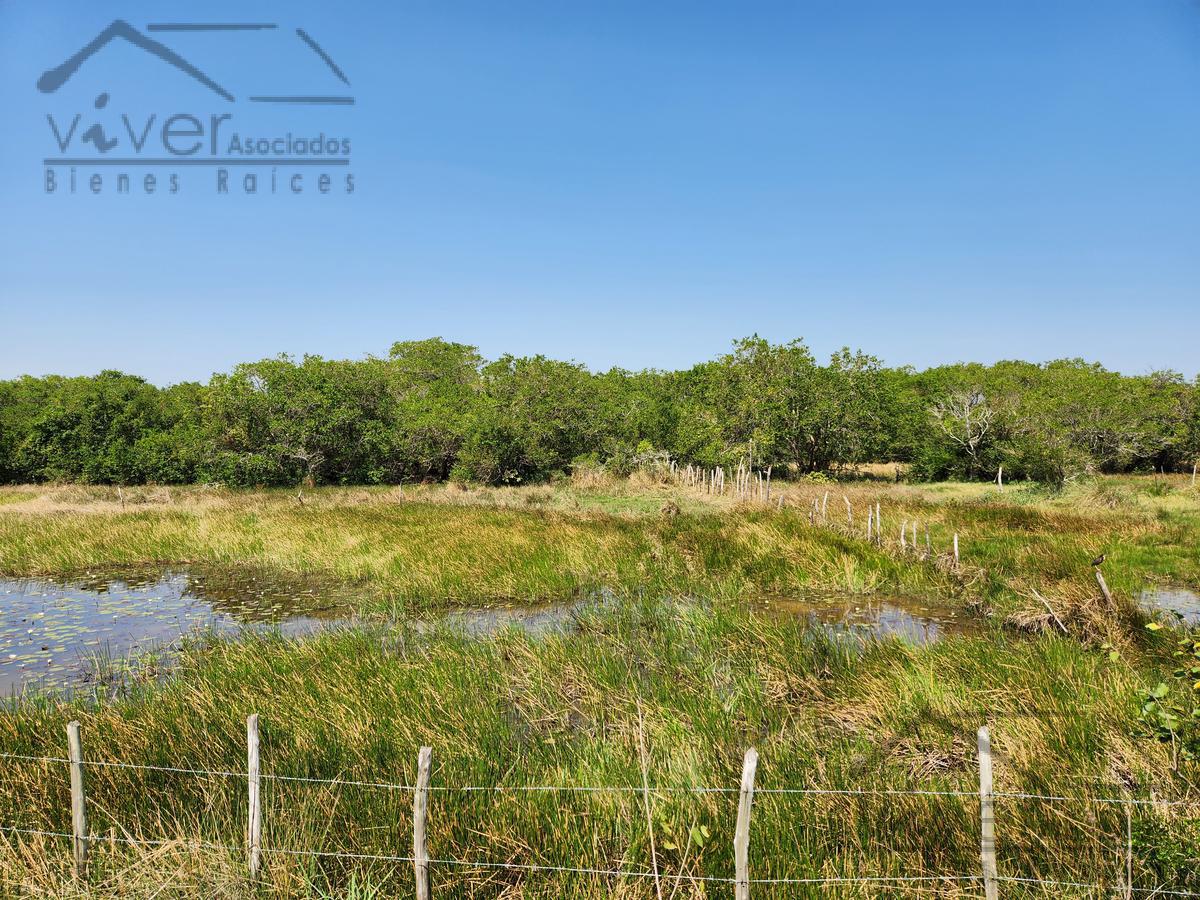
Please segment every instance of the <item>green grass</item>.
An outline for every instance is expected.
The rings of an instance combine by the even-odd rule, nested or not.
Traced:
[[[1030,487],[835,485],[829,508],[844,516],[843,491],[860,512],[877,499],[885,513],[885,546],[868,545],[856,527],[810,526],[807,512],[823,485],[787,486],[784,511],[670,490],[619,485],[460,492],[327,489],[306,493],[303,507],[288,493],[128,492],[124,511],[104,489],[59,489],[7,504],[0,516],[0,570],[11,575],[53,574],[112,565],[193,562],[326,577],[361,585],[365,610],[472,600],[565,597],[608,586],[612,599],[587,605],[569,630],[538,638],[510,630],[486,641],[387,621],[295,642],[269,637],[195,645],[171,679],[138,683],[114,701],[25,698],[0,717],[0,749],[9,753],[62,756],[64,722],[80,718],[89,759],[237,771],[245,766],[244,716],[261,715],[264,771],[280,775],[409,783],[421,744],[434,747],[434,786],[640,785],[645,747],[658,865],[666,873],[729,877],[735,796],[670,790],[695,785],[736,787],[745,748],[759,749],[759,787],[975,791],[975,729],[986,723],[994,734],[997,790],[1067,796],[1196,797],[1196,771],[1141,730],[1138,704],[1172,669],[1170,632],[1148,633],[1128,600],[1155,578],[1198,585],[1200,504],[1186,483],[1154,488],[1149,479],[1113,479],[1055,494]],[[241,851],[194,846],[196,841],[239,847],[244,826],[244,782],[152,771],[89,768],[92,829],[98,836],[88,897],[242,897],[248,894]],[[751,855],[754,878],[973,874],[978,871],[978,804],[970,797],[766,794],[755,798]],[[644,870],[651,865],[646,810],[636,792],[442,791],[432,794],[429,849],[435,858]],[[980,632],[920,648],[887,641],[860,648],[793,622],[755,617],[738,599],[807,588],[902,591],[955,603],[979,619]],[[1001,874],[1115,885],[1123,870],[1126,820],[1119,805],[1002,800],[997,808]],[[264,798],[266,847],[405,856],[411,846],[411,795],[383,789],[267,781]],[[412,895],[408,864],[267,853],[263,896],[356,898]],[[652,880],[435,865],[434,893],[452,897],[655,897]],[[1131,820],[1136,886],[1200,891],[1200,826],[1191,806],[1139,808]],[[61,765],[0,760],[0,822],[49,831],[70,830],[66,772]],[[17,894],[73,896],[68,847],[56,839],[0,837],[0,877]],[[923,559],[896,546],[900,520],[928,524],[937,558]],[[1118,605],[1101,603],[1088,560],[1102,549]],[[726,896],[728,885],[682,883],[677,897]],[[821,896],[878,897],[886,887],[823,887]],[[805,887],[755,885],[755,898],[809,896]],[[1050,598],[1070,633],[1063,636],[1030,592]],[[946,882],[937,896],[976,896],[977,885]],[[944,553],[957,531],[964,564],[955,572]],[[699,848],[686,839],[702,825],[710,835]],[[151,848],[118,840],[174,838]],[[1043,896],[1006,883],[1005,896]],[[681,515],[659,513],[667,499],[679,503]]]
[[[298,645],[272,637],[194,648],[180,677],[112,704],[24,703],[0,719],[0,742],[7,752],[61,756],[65,720],[81,719],[89,758],[235,771],[244,766],[244,716],[261,714],[264,770],[276,775],[412,783],[417,746],[434,747],[434,786],[640,785],[639,745],[646,747],[656,835],[663,872],[728,876],[736,796],[669,791],[693,785],[735,787],[746,746],[760,751],[759,787],[817,786],[836,789],[975,790],[974,741],[976,728],[989,724],[997,750],[997,791],[1110,796],[1128,786],[1138,795],[1180,795],[1194,787],[1190,773],[1173,773],[1167,748],[1135,737],[1138,697],[1160,664],[1153,648],[1114,662],[1067,639],[1012,640],[997,633],[918,649],[889,642],[856,651],[791,623],[768,622],[722,606],[642,601],[583,612],[576,630],[536,640],[513,630],[489,642],[392,628],[323,635]],[[762,795],[756,800],[752,843],[756,877],[972,874],[978,869],[977,807],[969,798]],[[636,793],[461,792],[448,790],[433,794],[429,841],[434,858],[644,870],[651,865],[644,809]],[[138,839],[169,837],[237,846],[244,826],[244,784],[237,780],[94,767],[88,771],[94,832]],[[265,811],[267,847],[403,856],[410,843],[411,797],[405,792],[267,781]],[[1001,804],[1002,871],[1013,876],[1115,882],[1124,862],[1107,851],[1121,842],[1125,821],[1118,808],[1007,802]],[[645,880],[438,867],[434,890],[448,896],[498,896],[507,885],[527,896],[653,896]],[[411,890],[411,870],[400,864],[268,854],[263,880],[274,897],[344,889],[352,873],[392,897]],[[0,815],[34,829],[62,831],[70,824],[63,766],[9,762],[0,787]],[[160,855],[206,893],[240,883],[240,852],[176,848]],[[91,876],[100,895],[147,861],[125,843],[99,843]],[[66,848],[38,843],[39,866],[28,883],[53,884],[65,877]],[[1138,813],[1138,828],[1160,827],[1175,842],[1185,833],[1160,813]],[[682,859],[687,832],[703,824],[712,837]],[[1162,883],[1153,858],[1136,860],[1142,885]],[[1172,887],[1200,887],[1191,873],[1175,874]],[[795,896],[790,890],[761,888],[755,896]]]

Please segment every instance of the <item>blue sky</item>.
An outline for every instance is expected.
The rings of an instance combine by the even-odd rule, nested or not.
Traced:
[[[867,0],[774,3],[634,2],[574,3],[65,3],[6,0],[0,6],[0,89],[6,112],[0,150],[0,376],[124,369],[160,383],[197,378],[282,351],[339,357],[386,353],[392,341],[437,335],[478,345],[486,355],[541,353],[598,367],[681,367],[726,351],[732,338],[756,332],[777,341],[802,336],[820,356],[849,344],[896,364],[1083,356],[1130,373],[1170,367],[1195,376],[1200,359],[1200,6],[1190,0],[1069,0],[997,3]],[[45,117],[91,123],[99,91],[111,94],[104,121],[230,112],[229,128],[242,135],[323,134],[350,138],[355,191],[216,195],[210,169],[190,168],[179,194],[45,193],[43,158],[59,153]],[[274,32],[152,34],[239,96],[232,105],[181,72],[120,40],[95,55],[54,95],[37,91],[37,78],[81,48],[116,17],[142,30],[149,22],[277,21]],[[248,104],[250,94],[352,93],[352,107]],[[294,35],[299,26],[346,71],[347,88]]]

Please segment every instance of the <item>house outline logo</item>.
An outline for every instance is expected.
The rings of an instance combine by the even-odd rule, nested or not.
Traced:
[[[150,54],[192,78],[228,102],[236,102],[233,94],[203,71],[163,43],[141,32],[122,19],[115,19],[87,44],[60,64],[43,72],[36,84],[42,93],[54,93],[76,74],[89,59],[119,38]],[[147,32],[232,32],[272,30],[279,28],[277,23],[242,22],[238,23],[193,23],[152,23],[146,26]],[[313,105],[331,104],[352,105],[355,101],[352,95],[293,95],[289,96],[250,96],[250,102]],[[349,87],[350,81],[342,69],[324,49],[302,28],[296,27],[295,36],[317,56],[339,81]]]

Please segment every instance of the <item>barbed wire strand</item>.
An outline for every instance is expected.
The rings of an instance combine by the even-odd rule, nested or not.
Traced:
[[[979,792],[971,790],[786,788],[755,787],[754,793],[763,795],[921,796],[977,797]],[[429,785],[430,792],[612,792],[642,793],[647,789],[637,786],[542,785]],[[1111,797],[1064,796],[1021,792],[998,792],[991,794],[994,799],[1023,799],[1050,802],[1088,802],[1153,806],[1200,805],[1200,800],[1164,800]],[[84,760],[80,763],[86,766],[162,772],[200,776],[247,778],[246,772],[93,760]],[[409,791],[416,790],[413,785],[403,783],[353,780],[262,773],[259,777],[265,780],[350,786]],[[649,789],[651,793],[739,793],[741,788],[731,787],[657,785]],[[0,758],[26,762],[69,763],[68,758],[0,753]]]
[[[498,868],[512,870],[557,872],[612,877],[657,877],[664,880],[716,883],[737,883],[735,878],[637,870],[555,866],[506,862],[428,858],[429,865],[446,865],[470,868]],[[976,882],[982,880],[982,875],[930,875],[926,876],[835,876],[800,878],[750,878],[748,884],[901,884],[939,882]],[[132,845],[161,846],[175,844],[240,853],[244,851],[244,847],[187,839],[149,839],[94,835],[89,839],[98,843],[110,841]],[[261,847],[261,852],[285,855],[342,858],[370,861],[415,862],[413,857],[392,855]],[[1043,886],[1106,889],[1103,884],[1007,876],[996,876],[999,881]],[[28,835],[72,839],[73,834],[1,825],[0,830]],[[1132,892],[1191,897],[1200,895],[1194,892],[1169,890],[1164,888],[1134,888]]]

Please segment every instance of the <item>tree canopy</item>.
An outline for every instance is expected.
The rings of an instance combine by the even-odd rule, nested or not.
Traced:
[[[1043,363],[954,364],[921,371],[886,367],[878,358],[846,348],[819,362],[800,339],[779,345],[753,335],[734,342],[731,352],[683,371],[591,372],[579,364],[537,356],[485,360],[474,347],[437,338],[396,342],[387,357],[344,360],[280,357],[242,364],[202,385],[188,382],[161,389],[133,375],[108,370],[91,377],[26,377],[0,382],[0,480],[8,482],[177,483],[218,481],[234,485],[355,484],[396,483],[453,478],[494,484],[536,481],[568,470],[582,459],[620,469],[647,455],[706,466],[771,465],[780,476],[840,470],[870,461],[908,462],[917,478],[994,478],[1001,466],[1009,477],[1060,483],[1086,473],[1189,468],[1200,454],[1200,386],[1175,372],[1128,377],[1078,359]]]

